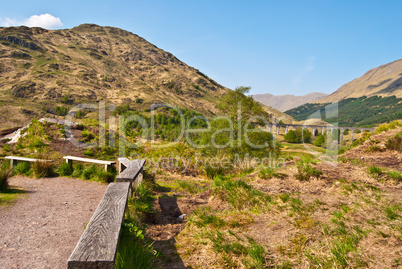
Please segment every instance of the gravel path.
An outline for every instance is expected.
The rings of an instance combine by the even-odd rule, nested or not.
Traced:
[[[29,191],[20,197],[14,205],[6,207],[0,207],[0,268],[33,268],[37,269],[46,268],[66,268],[68,258],[82,234],[83,230],[103,196],[108,185],[101,183],[61,177],[57,178],[35,179],[20,177],[14,177],[9,180],[10,185]]]

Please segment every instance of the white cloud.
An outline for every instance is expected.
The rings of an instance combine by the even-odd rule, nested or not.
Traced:
[[[46,13],[47,14],[35,15],[34,15],[22,21],[15,20],[10,18],[0,19],[0,24],[7,27],[12,26],[24,25],[30,27],[41,27],[47,29],[55,29],[60,28],[64,25],[63,24],[59,18]]]

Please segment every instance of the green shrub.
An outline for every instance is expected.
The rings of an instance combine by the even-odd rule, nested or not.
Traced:
[[[395,150],[399,152],[402,152],[402,131],[400,132],[399,132],[394,136],[388,139],[386,143],[385,144],[386,148],[391,150]]]
[[[314,141],[314,145],[318,147],[322,147],[325,143],[325,136],[321,134],[317,137],[317,138],[315,142]]]
[[[310,180],[311,177],[314,177],[318,179],[323,173],[323,172],[315,168],[314,167],[307,163],[302,162],[298,162],[297,169],[298,171],[295,176],[296,178],[297,179],[301,181],[306,181]]]
[[[60,116],[64,116],[67,115],[69,109],[67,107],[61,106],[56,106],[55,110],[56,114]]]
[[[388,124],[386,123],[381,125],[376,129],[374,133],[377,134],[382,132],[387,131],[391,129],[395,129],[399,127],[402,127],[402,123],[400,121],[396,120]]]
[[[85,155],[90,157],[94,156],[94,154],[92,150],[93,149],[87,149],[82,153]]]
[[[82,175],[83,179],[84,179],[88,180],[97,176],[97,167],[94,165],[92,165],[88,167],[83,170]]]
[[[289,130],[288,133],[285,134],[284,139],[286,142],[291,143],[310,143],[311,141],[311,137],[312,135],[310,131],[306,129],[297,128],[296,130]]]
[[[107,172],[102,169],[99,172],[98,170],[97,176],[99,180],[104,182],[109,183],[113,182],[115,179],[115,174],[114,174],[111,172]]]
[[[127,104],[123,105],[117,106],[113,113],[114,116],[118,115],[122,115],[128,113],[130,109],[129,104]]]
[[[116,256],[115,267],[116,269],[135,268],[139,268],[148,269],[158,268],[156,265],[156,258],[158,257],[159,253],[152,248],[152,243],[147,240],[144,235],[145,233],[133,220],[132,218],[128,217],[123,221],[121,234]]]
[[[19,162],[14,168],[14,172],[17,174],[24,175],[28,175],[31,167],[30,168],[30,163],[28,162]]]
[[[74,169],[71,164],[66,163],[64,163],[59,167],[58,172],[59,172],[61,176],[71,176],[73,174],[74,170]]]
[[[136,215],[132,217],[135,217],[139,221],[143,221],[147,216],[149,214],[153,212],[153,202],[155,198],[151,189],[152,187],[147,184],[140,184],[137,188],[136,191],[135,196],[132,197],[129,201],[129,205],[130,211],[134,213]],[[143,183],[144,183],[145,180],[146,182],[145,177]]]
[[[374,134],[377,134],[382,132],[390,130],[389,129],[388,123],[387,125],[386,123],[381,125],[375,130]]]
[[[399,127],[402,127],[402,122],[401,122],[397,120],[393,121],[388,125],[390,129],[395,129]]]
[[[67,95],[62,96],[64,97],[59,98],[59,102],[62,103],[63,103],[67,104],[69,101],[69,96]]]
[[[72,177],[76,178],[80,178],[82,175],[84,170],[84,166],[81,164],[76,164],[78,165],[74,166],[74,172],[72,173]]]
[[[13,174],[13,173],[12,169],[7,168],[4,166],[3,165],[0,169],[0,192],[3,192],[7,191],[8,187],[8,180]]]
[[[223,176],[225,174],[225,170],[222,166],[214,167],[208,164],[204,166],[204,169],[207,177],[211,179],[214,179],[214,177],[219,176]]]
[[[36,178],[47,177],[54,175],[54,172],[53,165],[51,162],[41,161],[35,161],[32,166],[34,174],[34,175]]]
[[[80,119],[84,118],[86,116],[87,112],[86,110],[78,110],[77,112],[76,110],[75,117],[75,118]]]
[[[94,138],[95,140],[96,135],[93,133],[87,130],[84,130],[83,132],[82,130],[80,142],[89,142],[93,140]]]

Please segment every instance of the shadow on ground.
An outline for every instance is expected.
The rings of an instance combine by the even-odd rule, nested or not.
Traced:
[[[160,268],[173,269],[192,268],[185,266],[177,251],[175,244],[176,242],[175,237],[184,229],[186,224],[179,218],[182,214],[177,202],[177,196],[163,196],[158,198],[159,211],[157,214],[151,215],[147,221],[149,224],[146,235],[154,241],[153,247],[160,252],[158,263]]]

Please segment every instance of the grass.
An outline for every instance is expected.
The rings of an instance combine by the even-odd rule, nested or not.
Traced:
[[[214,167],[210,165],[205,165],[204,170],[206,174],[207,178],[213,179],[217,176],[223,176],[225,174],[225,170],[222,166]]]
[[[16,165],[14,166],[14,170],[15,174],[21,175],[25,175],[29,176],[32,172],[31,169],[31,164],[28,162],[20,162]]]
[[[8,183],[8,179],[13,175],[13,171],[5,166],[3,165],[0,169],[0,192],[6,192],[8,189],[9,184]]]
[[[367,171],[372,177],[377,178],[383,174],[383,168],[382,168],[372,165],[367,168]]]
[[[147,269],[158,268],[156,265],[156,258],[158,257],[158,253],[154,250],[151,242],[145,238],[145,231],[139,227],[139,226],[128,214],[122,224],[122,229],[119,243],[116,256],[115,267],[117,269],[127,269],[131,268],[142,269]]]
[[[308,163],[302,162],[298,162],[297,167],[297,172],[295,175],[296,179],[300,180],[301,181],[307,181],[311,179],[313,177],[318,179],[323,173],[323,172],[315,168]]]
[[[9,205],[13,203],[20,195],[25,193],[27,192],[19,189],[9,188],[6,191],[0,192],[0,205],[3,206]]]
[[[377,145],[372,145],[370,146],[366,149],[365,150],[366,153],[379,152],[381,152],[385,150],[381,147]]]
[[[32,167],[34,176],[37,178],[47,177],[55,175],[54,174],[54,168],[52,163],[51,162],[41,161],[37,161],[33,163]]]
[[[188,219],[188,223],[185,229],[180,233],[179,237],[186,238],[187,243],[181,243],[176,245],[181,257],[188,255],[190,256],[202,249],[214,252],[208,255],[215,259],[213,268],[266,268],[267,264],[267,254],[264,247],[258,243],[251,237],[243,233],[245,227],[254,223],[254,215],[264,211],[271,200],[271,197],[255,189],[244,181],[230,177],[216,176],[211,186],[213,191],[213,195],[225,204],[230,205],[226,210],[216,210],[212,209],[208,206],[203,206],[195,209]]]
[[[185,190],[191,194],[196,194],[201,192],[207,189],[207,187],[205,187],[195,182],[183,180],[176,180],[175,182],[181,189]]]
[[[388,139],[386,143],[385,144],[386,148],[391,150],[395,150],[399,152],[402,152],[402,131],[400,132],[399,132],[394,136]]]
[[[156,263],[159,253],[154,249],[150,240],[145,237],[145,225],[141,224],[147,215],[153,212],[153,200],[155,199],[152,190],[155,186],[153,176],[146,172],[142,183],[137,188],[135,194],[128,202],[128,209],[124,220],[122,224],[122,234],[120,235],[120,239],[116,256],[115,268],[119,269],[128,268],[136,268],[140,269],[157,268]]]
[[[152,183],[142,181],[144,182],[138,186],[133,197],[129,199],[129,208],[131,212],[131,217],[138,222],[144,221],[148,214],[153,213],[153,201],[156,199],[152,191],[153,187]]]
[[[398,171],[393,170],[387,171],[383,168],[376,166],[372,165],[367,168],[367,170],[368,174],[372,177],[378,179],[382,178],[383,179],[388,180],[386,179],[391,179],[397,181],[402,181],[402,173]]]
[[[397,171],[393,171],[395,170],[391,171],[388,171],[387,173],[388,177],[389,177],[394,180],[398,181],[402,181],[402,173]]]
[[[286,174],[277,172],[274,171],[276,170],[272,167],[267,167],[262,169],[261,169],[258,174],[259,177],[263,179],[270,179],[274,177],[283,179],[284,178],[286,177]]]
[[[73,174],[74,170],[73,166],[67,163],[63,162],[61,166],[59,167],[58,172],[59,172],[61,176],[71,176]]]
[[[325,148],[314,146],[316,145],[306,143],[306,144],[301,143],[301,144],[290,143],[282,142],[282,146],[286,149],[295,150],[302,150],[306,151],[307,150],[312,150],[321,153],[325,153],[326,151],[326,149]]]
[[[402,207],[397,205],[393,205],[395,206],[389,206],[385,207],[385,213],[386,217],[390,220],[395,220],[399,218],[400,218],[400,214],[399,216],[398,211],[402,211]]]
[[[82,164],[78,164],[74,166],[72,166],[64,162],[57,170],[61,176],[71,176],[75,178],[81,178],[87,180],[101,181],[102,182],[109,183],[114,181],[117,174],[117,172],[114,167],[109,171],[106,172],[103,167],[98,167],[95,165],[91,165],[86,167]]]
[[[221,176],[219,176],[214,179],[214,181],[212,185],[213,189],[213,194],[219,197],[221,200],[226,201],[235,209],[250,209],[258,211],[264,210],[264,205],[267,205],[271,200],[270,196],[260,191],[255,189],[242,180],[226,178]]]
[[[218,231],[209,233],[208,238],[212,241],[213,245],[213,249],[218,253],[222,255],[223,262],[233,268],[238,268],[239,262],[238,258],[241,257],[243,261],[244,268],[265,268],[265,258],[266,254],[264,248],[260,245],[253,239],[251,237],[247,237],[245,239],[241,239],[239,235],[230,230],[229,230],[227,236],[225,233]]]
[[[399,127],[402,127],[402,123],[400,121],[396,120],[394,121],[393,121],[388,124],[386,123],[381,125],[375,130],[374,134],[379,134],[379,133],[393,129],[395,129]]]

